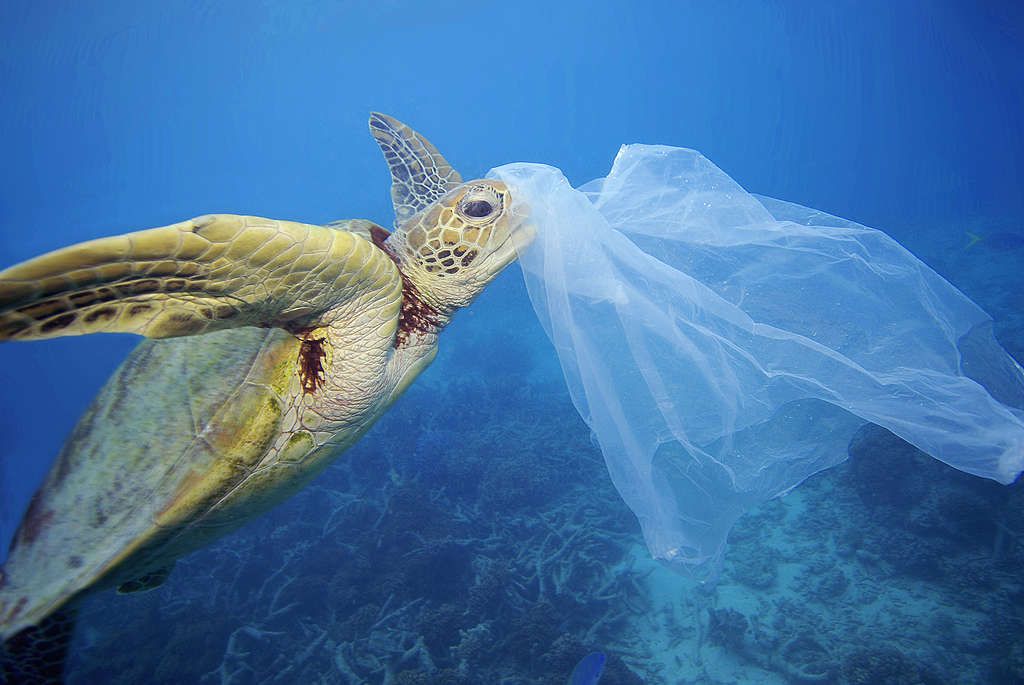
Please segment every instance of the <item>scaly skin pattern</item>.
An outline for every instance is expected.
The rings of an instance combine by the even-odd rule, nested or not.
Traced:
[[[197,334],[248,325],[303,327],[322,315],[363,287],[380,287],[396,275],[380,264],[372,249],[357,233],[288,221],[236,215],[209,215],[172,225],[96,240],[55,251],[0,272],[0,340],[41,338],[102,332],[129,332],[157,338]],[[335,318],[346,314],[344,307],[335,312]],[[371,222],[355,221],[356,228]]]
[[[462,182],[462,178],[432,144],[403,123],[385,115],[374,113],[370,119],[370,130],[377,141],[391,170],[392,182],[391,192],[395,211],[395,227],[401,226],[421,209],[444,196],[447,192]]]
[[[331,295],[338,304],[301,332],[248,327],[196,336],[142,342],[108,382],[79,423],[21,524],[0,582],[0,637],[5,638],[40,620],[88,587],[122,583],[166,566],[291,495],[321,471],[331,459],[357,440],[436,354],[436,334],[396,351],[394,347],[402,299],[401,279],[396,264],[363,236],[345,233],[347,262],[331,268],[352,276],[348,292],[343,285]],[[317,341],[321,380],[312,393],[303,376],[303,340]]]

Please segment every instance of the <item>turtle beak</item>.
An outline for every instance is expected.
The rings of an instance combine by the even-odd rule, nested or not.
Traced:
[[[537,226],[530,221],[530,206],[524,201],[520,200],[513,203],[509,219],[511,227],[510,234],[513,247],[517,256],[521,255],[526,248],[532,243],[537,234]]]
[[[500,219],[501,225],[496,235],[497,239],[500,243],[489,256],[490,267],[494,276],[518,258],[533,240],[536,235],[536,227],[529,222],[529,207],[525,202],[515,201],[505,184],[500,182],[492,182],[495,189],[504,194],[507,210],[505,215]]]

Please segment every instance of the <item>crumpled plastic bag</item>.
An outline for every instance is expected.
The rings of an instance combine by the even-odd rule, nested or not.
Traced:
[[[599,443],[615,487],[637,517],[652,556],[706,578],[716,572],[730,527],[746,509],[793,488],[808,476],[845,460],[851,435],[867,421],[881,425],[930,455],[964,471],[1009,484],[1024,467],[1024,372],[995,341],[989,316],[885,233],[800,206],[750,194],[704,157],[693,150],[639,144],[622,146],[609,175],[574,190],[556,167],[524,163],[501,166],[489,174],[511,185],[515,197],[529,206],[537,238],[519,257],[532,303],[557,352],[573,402]]]

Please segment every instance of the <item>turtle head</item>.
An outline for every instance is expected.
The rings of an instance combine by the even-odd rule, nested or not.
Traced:
[[[417,290],[421,299],[441,315],[448,317],[456,310],[467,305],[507,266],[516,258],[517,251],[529,243],[533,233],[525,223],[526,208],[516,204],[508,187],[500,181],[487,179],[470,181],[457,186],[408,220],[389,237],[387,242],[404,276]]]
[[[388,164],[392,180],[391,194],[395,212],[395,230],[386,240],[386,249],[398,263],[406,284],[416,291],[409,296],[428,307],[427,318],[439,317],[438,324],[447,319],[456,309],[468,305],[491,280],[515,259],[517,247],[524,247],[533,235],[523,222],[527,210],[523,202],[515,203],[508,187],[500,181],[482,180],[463,182],[461,176],[426,138],[396,119],[380,113],[371,113],[369,127]]]

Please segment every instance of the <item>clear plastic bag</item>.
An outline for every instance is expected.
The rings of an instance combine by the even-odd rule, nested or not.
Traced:
[[[1024,467],[1024,373],[993,338],[990,318],[965,296],[884,233],[796,205],[751,195],[696,151],[661,146],[629,145],[621,149],[608,176],[574,190],[558,169],[538,164],[510,164],[491,171],[529,205],[538,237],[519,257],[532,303],[559,356],[574,404],[598,440],[615,486],[639,520],[653,556],[705,577],[717,568],[730,527],[746,509],[789,490],[814,473],[845,460],[850,437],[866,420],[883,426],[929,454],[961,470],[1009,484]]]

